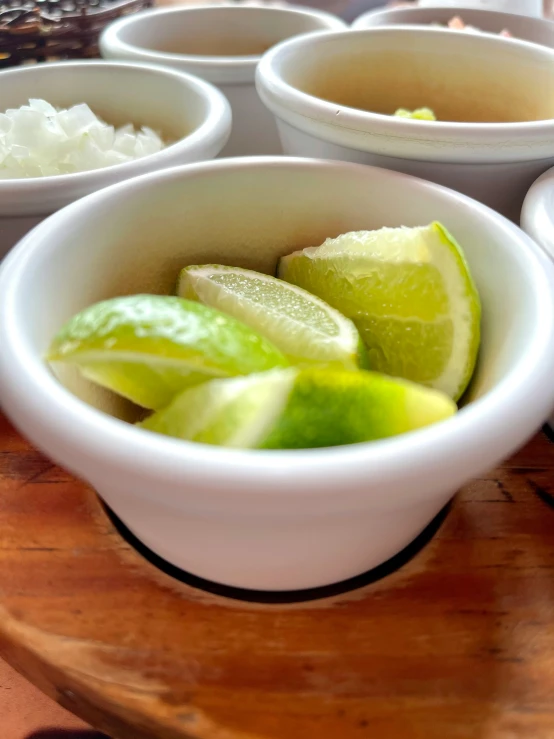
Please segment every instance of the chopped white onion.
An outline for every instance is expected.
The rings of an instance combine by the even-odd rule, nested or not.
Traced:
[[[146,126],[137,131],[131,123],[117,129],[98,118],[86,104],[79,104],[67,109],[58,110],[45,100],[31,99],[27,105],[0,113],[0,179],[9,179],[48,176],[80,172],[102,168],[131,161],[159,152],[165,145],[159,135]]]

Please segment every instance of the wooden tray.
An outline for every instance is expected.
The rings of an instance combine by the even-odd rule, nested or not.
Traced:
[[[183,575],[184,582],[155,567],[122,536],[92,491],[32,449],[0,415],[0,653],[46,693],[93,725],[119,739],[502,739],[552,739],[554,735],[554,533],[554,446],[542,433],[508,463],[462,490],[430,541],[423,536],[407,553],[379,572],[327,592],[307,594],[318,599],[302,603],[246,602],[235,599],[239,592],[209,593],[197,587],[205,584]]]

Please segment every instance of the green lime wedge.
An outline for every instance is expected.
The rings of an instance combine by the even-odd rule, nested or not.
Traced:
[[[72,318],[53,339],[47,354],[48,362],[73,362],[87,378],[149,409],[158,409],[168,404],[175,395],[186,388],[216,377],[229,377],[288,366],[288,361],[271,342],[240,322],[212,308],[176,297],[148,295],[137,295],[109,300],[90,306]]]
[[[178,286],[178,294],[182,297],[200,302],[225,312],[246,324],[268,338],[296,365],[312,365],[317,362],[332,367],[355,370],[365,365],[366,359],[364,345],[354,324],[318,297],[298,287],[264,274],[245,269],[218,265],[187,266],[181,273]]]
[[[293,449],[336,446],[374,440],[409,432],[447,418],[456,412],[456,404],[442,393],[402,380],[398,380],[367,371],[355,372],[322,368],[303,369],[291,368],[224,380],[214,380],[182,392],[168,406],[139,424],[144,429],[191,441],[244,449]]]
[[[412,111],[402,108],[398,109],[394,114],[395,117],[399,117],[417,120],[436,121],[437,119],[433,111],[430,108],[424,107]]]
[[[473,374],[480,341],[480,300],[462,250],[444,227],[438,223],[416,228],[386,228],[376,231],[351,232],[327,241],[320,247],[310,247],[280,259],[278,276],[319,296],[354,322],[367,346],[370,367],[375,371],[407,379],[440,390],[456,400],[462,395]]]

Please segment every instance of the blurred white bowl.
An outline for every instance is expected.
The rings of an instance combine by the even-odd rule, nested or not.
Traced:
[[[100,61],[81,61],[43,64],[6,70],[0,73],[0,103],[2,110],[27,104],[30,98],[42,98],[56,107],[63,108],[86,102],[93,111],[107,122],[117,126],[132,122],[136,126],[146,125],[159,132],[172,143],[158,153],[120,165],[74,174],[23,179],[0,179],[0,260],[23,235],[46,216],[73,201],[110,184],[151,171],[212,158],[218,155],[229,137],[231,126],[231,115],[228,103],[216,88],[189,75],[144,64],[115,63]]]
[[[458,189],[517,221],[525,194],[533,181],[554,163],[554,51],[542,46],[484,34],[454,33],[447,29],[406,26],[392,26],[300,37],[280,44],[264,56],[257,70],[257,88],[264,103],[275,114],[285,154],[347,160],[381,166],[419,176]],[[426,106],[435,109],[439,122],[408,120],[391,115],[398,107],[416,108]]]
[[[134,534],[161,557],[196,575],[229,585],[264,590],[304,589],[343,580],[381,564],[414,539],[462,485],[510,455],[538,429],[554,401],[554,266],[524,232],[494,212],[454,192],[393,172],[346,163],[278,158],[226,159],[155,173],[120,184],[76,202],[38,226],[9,255],[0,272],[0,392],[5,411],[32,442],[58,462],[90,483]],[[225,263],[274,273],[278,257],[347,231],[397,225],[413,226],[440,219],[463,245],[483,301],[482,346],[476,375],[461,412],[441,424],[383,441],[327,449],[282,451],[241,451],[185,442],[146,432],[106,413],[122,413],[112,398],[70,375],[53,376],[42,358],[52,336],[73,313],[96,301],[121,294],[172,291],[179,269],[188,264]]]
[[[515,39],[524,40],[554,48],[554,22],[541,18],[491,10],[485,7],[481,9],[464,7],[462,3],[456,2],[448,7],[418,7],[378,9],[365,13],[357,18],[351,26],[352,30],[394,25],[426,25],[437,24],[446,25],[455,15],[459,15],[466,24],[489,33],[498,34],[507,29]]]
[[[194,74],[216,85],[229,100],[233,114],[233,127],[230,141],[221,156],[265,154],[280,154],[282,150],[274,121],[259,100],[254,85],[256,67],[263,53],[270,47],[287,38],[310,32],[346,29],[346,24],[334,15],[309,8],[291,5],[210,3],[149,10],[121,18],[106,28],[100,39],[101,54],[104,58],[147,62],[161,64]]]
[[[539,178],[531,187],[524,201],[521,217],[521,227],[528,234],[542,247],[552,260],[554,260],[554,169],[550,169]],[[554,408],[548,423],[554,432]],[[554,345],[551,349],[554,353]]]
[[[470,8],[483,9],[489,9],[495,11],[517,14],[539,18],[543,16],[543,0],[460,0],[421,0],[417,0],[417,4],[422,8],[437,7],[453,7],[458,5]]]
[[[554,167],[539,177],[530,189],[524,201],[521,216],[521,226],[545,251],[554,261]]]

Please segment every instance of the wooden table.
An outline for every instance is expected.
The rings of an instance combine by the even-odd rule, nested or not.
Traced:
[[[0,654],[45,692],[92,725],[120,739],[506,739],[553,739],[554,729],[554,445],[541,433],[508,463],[464,489],[444,517],[435,523],[435,537],[423,537],[406,555],[375,575],[350,583],[348,592],[330,591],[327,597],[301,603],[247,602],[200,589],[194,578],[178,580],[149,561],[122,536],[92,491],[32,449],[0,415]]]

